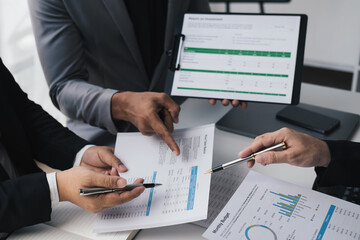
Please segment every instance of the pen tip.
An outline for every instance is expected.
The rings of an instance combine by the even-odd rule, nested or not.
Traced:
[[[206,174],[214,172],[211,170],[209,170],[204,173]]]

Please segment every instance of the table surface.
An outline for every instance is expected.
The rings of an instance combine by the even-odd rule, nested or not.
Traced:
[[[353,92],[308,84],[302,84],[301,97],[299,102],[327,108],[358,114],[360,115],[360,108],[357,107],[357,103],[360,103],[360,94]],[[206,124],[215,123],[232,108],[231,106],[225,107],[218,103],[216,106],[211,106],[206,99],[188,99],[181,105],[180,122],[175,128],[183,128],[196,126]],[[175,240],[192,239],[190,240],[205,239],[201,236],[206,229],[193,224],[189,223],[179,225],[141,230],[135,238],[135,240]],[[316,175],[313,168],[304,168],[296,167],[284,164],[277,164],[264,167],[260,165],[255,165],[253,170],[296,184],[309,188],[311,187]],[[214,152],[213,158],[218,160],[221,159],[225,162],[237,157],[237,153],[253,141],[251,138],[223,131],[216,129],[215,133]],[[350,140],[360,142],[360,131],[358,128]],[[248,170],[244,164],[239,169],[243,175],[247,174]]]
[[[360,103],[360,94],[353,92],[303,83],[302,85],[300,102],[327,108],[358,114],[360,115],[360,108],[357,107],[357,103]],[[230,107],[225,107],[218,103],[216,106],[211,106],[205,99],[187,99],[181,106],[180,121],[175,128],[183,128],[212,123],[217,121],[232,108]],[[170,240],[197,239],[204,239],[201,236],[206,229],[189,223],[179,225],[141,230],[135,238],[137,240],[159,240],[166,239]],[[316,175],[313,168],[301,168],[283,164],[277,164],[264,167],[260,165],[255,165],[253,169],[254,170],[270,176],[276,177],[286,181],[310,188]],[[247,137],[223,131],[216,129],[215,136],[214,157],[221,157],[226,161],[234,158],[240,150],[251,143],[252,139]],[[360,142],[360,130],[358,129],[354,134],[351,140]],[[243,171],[247,171],[245,165]]]

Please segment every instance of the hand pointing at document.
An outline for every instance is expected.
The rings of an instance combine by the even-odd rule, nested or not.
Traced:
[[[115,119],[128,121],[135,125],[143,135],[150,135],[157,134],[169,147],[176,155],[180,155],[180,150],[174,139],[172,138],[171,133],[174,129],[173,124],[178,122],[178,116],[180,111],[180,107],[167,95],[165,93],[147,92],[121,92],[113,95],[112,100],[112,117]]]

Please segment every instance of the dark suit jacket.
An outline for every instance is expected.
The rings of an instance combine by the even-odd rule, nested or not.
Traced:
[[[125,4],[123,0],[28,0],[35,38],[40,59],[50,90],[50,95],[53,102],[68,118],[67,126],[80,136],[92,142],[104,144],[109,143],[104,139],[113,137],[113,143],[118,130],[125,131],[131,126],[124,122],[115,125],[112,120],[110,106],[111,98],[116,91],[133,91],[137,92],[152,91],[163,92],[170,58],[167,51],[173,48],[174,31],[182,19],[183,14],[188,11],[197,12],[210,12],[208,0],[168,0],[168,9],[165,30],[164,49],[151,80],[147,75],[134,29]]]
[[[2,167],[0,165],[0,232],[9,232],[22,227],[50,220],[51,206],[50,194],[46,176],[35,164],[34,159],[44,163],[54,168],[64,170],[72,167],[76,154],[87,142],[77,136],[64,127],[49,115],[38,105],[28,99],[26,94],[19,87],[10,73],[3,64],[0,58],[0,125],[1,141],[20,176],[18,178],[10,180]]]
[[[326,187],[339,185],[348,186],[360,186],[360,179],[359,175],[360,167],[360,143],[351,142],[347,141],[326,141],[330,150],[331,158],[331,162],[327,168],[319,167],[315,168],[317,175],[317,177],[314,183],[314,189],[321,187]]]

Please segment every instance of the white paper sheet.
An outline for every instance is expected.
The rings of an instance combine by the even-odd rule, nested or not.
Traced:
[[[71,239],[74,240],[91,240],[91,238],[87,238],[82,236],[70,233],[45,224],[38,224],[31,226],[22,228],[16,231],[10,235],[7,239],[10,240],[50,240],[48,239],[55,240]]]
[[[69,202],[61,202],[52,210],[51,221],[46,224],[53,226],[58,229],[61,229],[68,232],[77,234],[91,239],[102,240],[126,240],[131,239],[137,232],[137,230],[129,231],[123,231],[108,233],[93,233],[93,227],[96,215],[85,210]]]
[[[32,239],[39,240],[46,239],[57,240],[64,239],[81,240],[85,239],[102,240],[131,240],[136,234],[138,230],[107,233],[93,233],[93,224],[95,219],[95,215],[69,202],[61,202],[52,209],[51,218],[52,220],[43,224],[39,224],[32,226],[23,228],[11,234],[12,235],[8,238],[13,240]]]
[[[121,175],[126,178],[128,182],[132,182],[137,178],[141,177],[145,179],[145,182],[156,182],[164,185],[151,189],[147,189],[140,197],[130,202],[104,211],[97,215],[94,228],[94,232],[105,232],[147,228],[178,224],[205,219],[207,214],[211,175],[204,173],[212,167],[212,162],[214,138],[214,124],[198,127],[175,130],[173,136],[180,148],[181,152],[180,157],[173,154],[166,144],[156,136],[146,137],[138,133],[119,133],[116,142],[115,153],[125,164],[130,171]]]
[[[208,212],[207,219],[202,221],[194,222],[194,224],[201,226],[207,229],[213,221],[221,211],[227,203],[239,186],[245,177],[248,172],[246,167],[244,168],[242,164],[240,164],[227,169],[224,171],[220,171],[212,174],[210,194]],[[215,163],[213,166],[217,166]]]
[[[264,240],[284,239],[288,240],[303,239],[329,240],[348,239],[360,239],[360,206],[308,189],[251,171],[250,172],[228,203],[202,236],[211,240],[218,240],[225,239],[230,240],[237,239],[255,240],[259,239]]]
[[[178,96],[185,96],[226,99],[237,99],[255,101],[286,103],[291,103],[295,72],[300,23],[300,16],[249,15],[205,14],[186,13],[184,17],[182,32],[185,36],[184,44],[180,52],[180,70],[175,72],[171,94]]]

